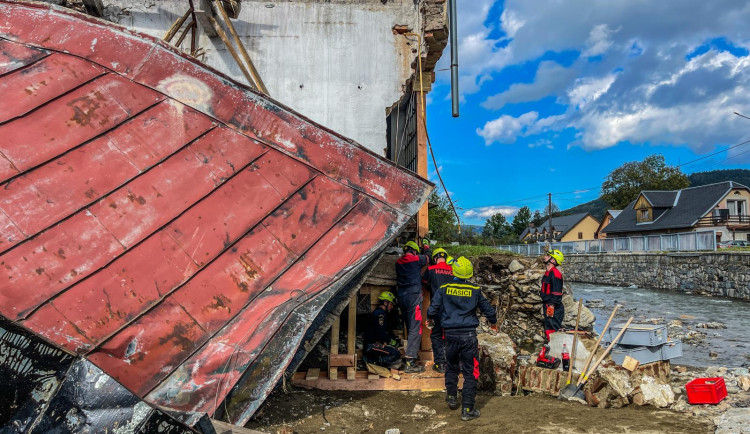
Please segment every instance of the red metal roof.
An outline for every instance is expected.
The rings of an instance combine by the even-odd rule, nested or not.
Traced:
[[[265,96],[236,83],[153,38],[60,8],[0,0],[0,273],[0,314],[67,350],[85,356],[140,397],[175,409],[213,413],[238,381],[254,392],[240,413],[229,415],[234,422],[246,422],[284,371],[310,322],[340,286],[387,245],[426,199],[431,185],[350,141],[314,123]]]

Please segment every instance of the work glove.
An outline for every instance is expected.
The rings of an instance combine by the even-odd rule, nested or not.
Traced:
[[[494,334],[497,334],[499,332],[498,327],[498,323],[494,323],[496,324],[491,324],[490,329]]]
[[[426,327],[431,330],[433,329],[435,325],[435,321],[432,319],[427,319],[425,323]]]
[[[397,339],[391,339],[388,344],[389,345],[394,347],[398,347],[400,345],[398,345],[399,343]]]

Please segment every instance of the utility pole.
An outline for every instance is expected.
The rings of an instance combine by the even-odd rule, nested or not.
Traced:
[[[552,210],[551,193],[548,193],[548,225],[550,237],[550,246],[554,239],[554,234],[552,230]]]

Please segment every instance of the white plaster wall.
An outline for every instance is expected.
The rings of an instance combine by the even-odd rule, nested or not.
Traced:
[[[374,152],[384,156],[386,144],[386,110],[401,97],[406,81],[412,73],[410,66],[416,54],[411,51],[417,45],[402,35],[395,35],[391,29],[396,25],[406,25],[413,29],[421,28],[418,6],[413,0],[390,0],[384,5],[378,0],[364,0],[321,2],[300,0],[292,1],[252,1],[244,0],[239,18],[232,20],[272,97],[319,123],[357,141]],[[187,10],[187,0],[139,0],[105,1],[104,5],[119,24],[162,38],[172,23]],[[206,63],[241,82],[247,81],[219,38],[202,35],[199,43],[206,51]],[[112,14],[113,6],[128,12]],[[189,51],[189,36],[181,46]]]

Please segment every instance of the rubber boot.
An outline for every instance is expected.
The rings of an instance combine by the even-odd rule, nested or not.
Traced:
[[[480,410],[476,409],[463,408],[462,411],[461,416],[461,420],[463,421],[467,421],[478,418],[480,415]]]
[[[447,395],[446,398],[446,402],[451,410],[457,410],[459,406],[458,399],[456,395],[450,396],[452,395]]]
[[[417,364],[416,360],[414,359],[406,359],[404,372],[407,373],[419,373],[424,372],[424,367],[421,365]]]

